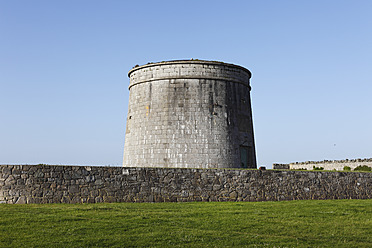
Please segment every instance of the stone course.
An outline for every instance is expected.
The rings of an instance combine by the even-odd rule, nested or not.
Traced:
[[[22,165],[0,165],[0,202],[12,204],[39,203],[87,203],[110,202],[160,202],[215,201],[269,201],[319,199],[372,199],[372,173],[354,172],[289,171],[267,170],[216,169],[149,168],[134,168],[83,166]]]

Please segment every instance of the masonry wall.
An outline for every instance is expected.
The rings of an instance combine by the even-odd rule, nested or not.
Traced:
[[[349,166],[352,170],[359,166],[365,166],[372,167],[372,158],[366,158],[362,159],[356,159],[334,160],[314,161],[300,162],[290,163],[289,165],[289,169],[303,169],[312,170],[314,166],[317,167],[323,167],[325,171],[326,170],[335,170],[342,171],[345,166]]]
[[[90,167],[70,166],[15,165],[2,165],[0,169],[0,203],[76,203],[117,202],[157,202],[172,201],[176,202],[191,201],[265,201],[319,199],[363,199],[372,198],[372,173],[346,172],[286,171],[265,170],[201,169],[151,168]]]
[[[209,61],[188,60],[186,61],[173,61],[150,64],[133,68],[129,73],[130,81],[129,87],[130,91],[125,140],[123,166],[128,167],[212,168],[217,168],[221,165],[230,168],[238,168],[243,167],[256,168],[256,162],[250,94],[250,81],[251,73],[246,68],[226,63]],[[245,159],[242,164],[241,152],[244,152]]]

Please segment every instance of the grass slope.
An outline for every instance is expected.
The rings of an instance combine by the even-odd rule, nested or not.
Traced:
[[[0,205],[0,247],[150,247],[188,247],[240,247],[244,246],[255,247],[372,247],[372,200],[327,200],[323,201],[252,202],[222,202],[166,203],[132,203],[86,204],[69,205],[63,204],[31,205]]]

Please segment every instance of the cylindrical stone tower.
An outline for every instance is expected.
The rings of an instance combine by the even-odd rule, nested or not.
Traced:
[[[147,64],[135,67],[129,71],[130,83],[129,88],[130,92],[125,141],[123,167],[164,167],[187,168],[256,168],[256,160],[250,94],[250,71],[240,66],[220,62],[196,60],[181,60]]]

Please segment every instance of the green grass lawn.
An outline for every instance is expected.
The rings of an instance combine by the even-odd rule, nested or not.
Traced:
[[[251,247],[372,247],[372,200],[319,200],[317,201],[253,202],[222,202],[166,203],[128,203],[82,204],[8,205],[0,204],[0,247],[150,247],[242,247],[246,246]]]

